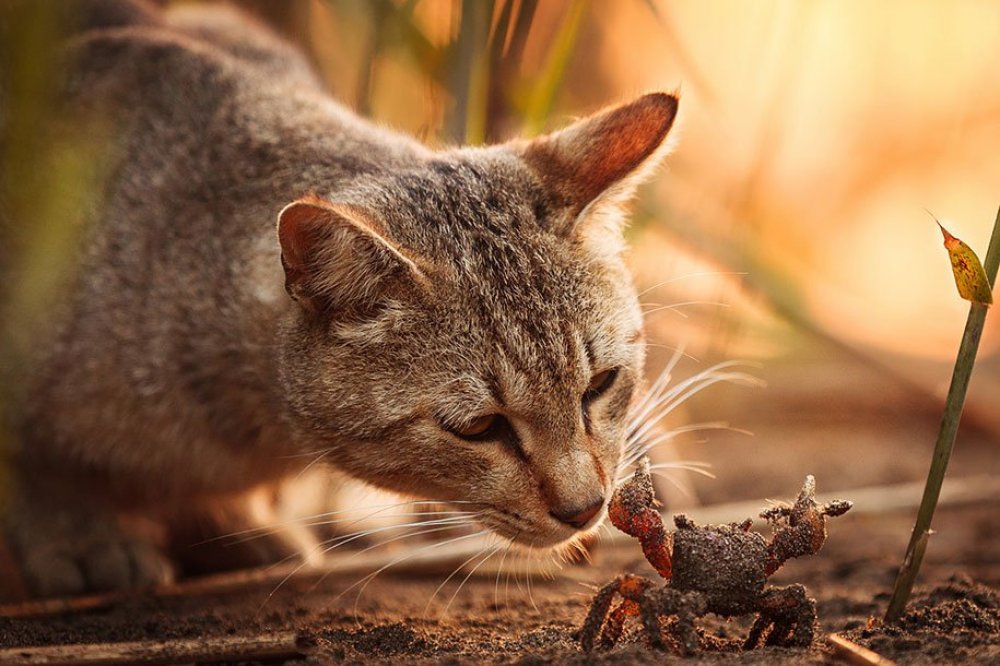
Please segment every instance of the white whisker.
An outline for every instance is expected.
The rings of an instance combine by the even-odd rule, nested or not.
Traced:
[[[661,420],[684,402],[712,385],[722,382],[741,383],[752,386],[758,386],[762,384],[761,380],[746,373],[740,372],[720,372],[721,369],[731,367],[734,363],[728,362],[724,364],[718,364],[681,382],[672,388],[660,400],[660,404],[653,408],[654,415],[645,414],[641,422],[630,428],[629,441],[635,441],[641,438]]]
[[[224,539],[254,534],[265,536],[289,526],[306,526],[329,525],[353,521],[359,522],[395,508],[418,506],[463,505],[472,505],[485,506],[484,502],[453,500],[411,500],[402,502],[345,509],[299,517],[263,526],[254,527],[213,537],[199,543],[208,543]],[[359,518],[347,518],[329,521],[321,521],[324,518],[370,510],[376,510]]]
[[[745,272],[707,271],[700,271],[681,275],[658,283],[645,289],[637,295],[641,298],[644,295],[663,286],[679,281],[695,277],[716,276],[744,276],[749,274]]]
[[[663,305],[642,312],[644,317],[663,311],[667,310],[684,318],[688,318],[687,314],[683,312],[680,308],[689,306],[700,305],[706,305],[723,308],[728,308],[732,306],[727,303],[714,301],[692,300]]]
[[[469,557],[454,569],[435,590],[428,601],[424,609],[423,614],[426,617],[432,603],[441,590],[453,577],[474,559],[482,555],[483,550],[480,551]]]
[[[670,351],[675,352],[680,349],[677,347],[660,343],[644,342],[642,343],[638,343],[646,347],[650,347],[669,350]],[[683,357],[695,362],[699,364],[700,359],[686,352],[682,352]]]
[[[535,611],[538,612],[539,610],[533,598],[531,587],[531,572],[529,566],[531,562],[531,558],[525,558],[525,573],[527,592],[529,600]],[[534,545],[532,542],[532,548]]]
[[[637,440],[628,444],[619,463],[618,470],[619,477],[623,472],[628,473],[628,469],[651,450],[657,446],[673,439],[682,434],[711,430],[722,430],[744,434],[751,434],[744,430],[733,428],[724,423],[704,423],[674,428],[660,433],[648,440]]]
[[[328,455],[331,449],[321,451],[321,452],[307,464],[298,472],[294,478],[297,480],[303,475],[310,469]]]
[[[689,472],[713,479],[717,478],[715,474],[705,469],[705,465],[692,463],[679,462],[677,463],[663,463],[651,466],[651,471],[667,469],[675,469]]]
[[[410,559],[427,551],[442,547],[462,540],[481,536],[489,532],[485,529],[474,533],[459,536],[439,542],[433,543],[419,548],[413,551],[406,553],[360,579],[337,595],[333,601],[339,600],[345,594],[359,585],[364,583],[358,591],[354,606],[354,613],[357,617],[357,605],[361,595],[369,584],[380,574],[386,570],[408,559]]]
[[[640,451],[646,451],[665,441],[668,441],[686,433],[708,430],[732,430],[728,424],[723,422],[705,422],[683,426],[679,426],[659,433],[647,440],[643,439],[627,440],[627,445],[625,449],[625,454],[631,456]]]
[[[628,418],[633,423],[641,419],[644,412],[648,404],[656,399],[660,392],[664,390],[669,383],[673,369],[674,369],[684,353],[684,346],[677,348],[647,392],[630,411]]]
[[[406,527],[427,527],[443,525],[451,527],[471,523],[471,516],[455,516],[436,520],[420,521],[403,526],[395,525],[390,525],[371,529],[346,535],[338,536],[323,542],[317,546],[323,549],[324,554],[358,539],[385,532],[402,529]]]
[[[494,608],[499,610],[499,590],[500,580],[506,558],[511,548],[511,543],[508,542],[501,557],[500,563],[499,563],[496,576],[494,594]]]
[[[658,476],[665,479],[669,482],[684,495],[687,497],[691,497],[690,489],[683,485],[670,475],[658,471],[656,472],[651,472],[651,476]]]
[[[501,543],[492,547],[487,553],[484,558],[477,563],[466,575],[464,579],[462,580],[444,608],[441,615],[446,616],[452,604],[464,585],[471,577],[484,563],[490,559],[505,545]]]

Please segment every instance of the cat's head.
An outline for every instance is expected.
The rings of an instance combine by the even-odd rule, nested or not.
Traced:
[[[619,207],[663,150],[677,110],[676,97],[652,93],[535,140],[440,152],[407,168],[368,176],[328,200],[314,197],[291,203],[280,214],[278,229],[287,290],[297,302],[281,336],[281,377],[291,420],[303,445],[312,450],[330,447],[329,460],[354,475],[379,486],[432,499],[454,501],[497,532],[521,542],[542,546],[563,542],[598,523],[617,474],[630,402],[642,377],[645,347],[637,295],[621,258],[623,215]]]

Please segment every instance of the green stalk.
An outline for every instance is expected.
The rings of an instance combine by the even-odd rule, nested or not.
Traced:
[[[574,52],[579,34],[589,3],[585,0],[575,0],[570,6],[549,49],[545,66],[535,82],[533,92],[528,102],[524,120],[525,130],[528,136],[535,136],[543,130],[546,122],[550,117],[556,96],[559,91]]]
[[[988,305],[972,302],[963,336],[958,352],[927,480],[906,555],[898,573],[893,592],[885,617],[885,622],[897,622],[904,612],[923,558],[929,536],[931,524],[956,436],[970,379],[984,326]],[[984,265],[991,289],[995,283],[1000,259],[1000,211],[998,211]]]

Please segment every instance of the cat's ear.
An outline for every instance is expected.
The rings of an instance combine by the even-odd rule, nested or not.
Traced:
[[[589,206],[600,201],[619,201],[630,196],[646,174],[665,152],[667,135],[673,124],[678,108],[678,97],[665,93],[654,93],[645,95],[630,103],[609,109],[581,120],[564,129],[529,142],[521,147],[522,157],[539,175],[545,184],[569,209],[570,218],[575,219]]]
[[[311,196],[290,203],[279,213],[277,227],[286,291],[307,311],[317,313],[338,309],[363,311],[394,291],[410,290],[426,283],[424,275],[413,260],[391,241],[372,215],[355,206],[331,202]]]

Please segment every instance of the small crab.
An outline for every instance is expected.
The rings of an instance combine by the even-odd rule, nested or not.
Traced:
[[[621,637],[626,619],[639,616],[653,648],[666,649],[660,619],[669,615],[675,618],[666,628],[683,654],[691,654],[699,648],[695,620],[708,612],[727,617],[759,613],[744,644],[744,649],[755,648],[769,628],[766,645],[807,646],[812,642],[816,618],[815,601],[807,597],[805,588],[798,584],[781,587],[766,586],[767,579],[789,559],[819,552],[826,539],[825,517],[843,515],[853,504],[842,500],[820,505],[815,502],[815,478],[808,475],[795,503],[768,508],[759,515],[771,524],[775,534],[769,543],[760,534],[750,531],[752,519],[728,525],[697,526],[684,515],[675,515],[676,533],[668,534],[656,509],[648,459],[642,460],[632,479],[616,489],[609,506],[609,518],[618,529],[640,540],[645,557],[667,582],[663,587],[640,575],[624,574],[599,589],[578,637],[584,650],[591,652],[600,633],[602,647],[611,647]],[[620,595],[621,602],[611,611],[615,595]]]

